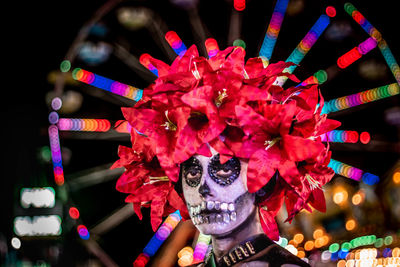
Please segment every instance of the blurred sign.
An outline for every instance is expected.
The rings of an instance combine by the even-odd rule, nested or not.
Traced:
[[[35,216],[31,217],[27,216],[19,216],[14,219],[14,231],[16,235],[21,236],[56,236],[60,235],[62,231],[61,224],[62,221],[60,217],[56,215],[50,215],[46,216]]]
[[[35,208],[53,208],[55,205],[55,192],[53,188],[51,187],[44,187],[42,188],[23,188],[21,189],[20,198],[20,202],[22,207],[24,208],[28,208],[31,206]]]

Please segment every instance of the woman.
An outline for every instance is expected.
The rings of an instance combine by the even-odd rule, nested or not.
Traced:
[[[124,116],[131,126],[132,148],[120,146],[119,153],[120,159],[112,167],[125,167],[126,171],[117,182],[117,190],[130,194],[125,201],[132,202],[136,213],[141,218],[141,207],[151,207],[151,223],[154,231],[160,225],[163,217],[178,209],[184,219],[191,219],[200,232],[212,236],[213,253],[206,259],[206,266],[243,266],[280,266],[284,264],[295,264],[299,266],[307,266],[304,262],[273,243],[279,236],[275,216],[285,201],[289,222],[303,207],[311,212],[311,207],[324,212],[325,202],[322,187],[335,173],[327,166],[330,159],[329,148],[322,143],[320,136],[340,125],[337,121],[330,120],[320,114],[323,106],[323,100],[316,85],[305,87],[292,87],[285,89],[273,84],[279,76],[286,76],[293,80],[298,81],[294,76],[282,72],[292,63],[280,62],[268,65],[260,58],[252,58],[245,62],[245,51],[240,47],[230,47],[207,59],[198,55],[197,48],[193,46],[182,56],[178,57],[170,66],[156,59],[150,59],[159,72],[159,78],[144,91],[142,99],[133,108],[121,108]]]

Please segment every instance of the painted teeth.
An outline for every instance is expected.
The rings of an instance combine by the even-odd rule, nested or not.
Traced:
[[[234,203],[230,203],[215,201],[204,201],[199,204],[191,206],[189,204],[188,209],[190,214],[194,225],[197,225],[205,223],[217,223],[219,224],[224,223],[228,223],[236,221],[237,215],[235,211],[235,207]],[[202,213],[204,210],[213,211],[219,211],[216,213],[206,214]]]

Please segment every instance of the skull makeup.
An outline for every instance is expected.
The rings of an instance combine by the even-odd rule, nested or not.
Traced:
[[[230,233],[241,225],[252,213],[255,208],[255,195],[248,192],[246,185],[247,163],[234,158],[231,159],[224,164],[220,163],[219,154],[214,153],[212,157],[208,157],[197,155],[184,162],[181,166],[182,188],[191,219],[200,232],[204,234],[218,236],[224,236]]]

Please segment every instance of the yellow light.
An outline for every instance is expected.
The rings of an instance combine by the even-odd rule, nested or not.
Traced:
[[[194,252],[192,247],[188,246],[187,246],[183,248],[178,252],[178,258],[182,258],[185,255],[191,255],[189,254],[193,255],[193,251]]]
[[[300,233],[298,233],[294,235],[293,240],[298,244],[300,244],[304,239],[304,235]]]
[[[333,196],[333,200],[336,204],[340,205],[344,203],[347,199],[348,198],[348,194],[346,190],[342,189],[342,190],[335,192]]]
[[[392,252],[392,257],[400,257],[400,248],[397,247],[393,249]]]
[[[314,242],[311,240],[307,241],[304,245],[304,249],[307,251],[309,251],[313,249],[314,247]]]
[[[317,239],[323,236],[324,232],[321,228],[317,229],[313,232],[313,238],[316,239]]]
[[[345,228],[347,229],[345,230],[351,231],[355,229],[356,225],[356,221],[353,219],[349,219],[346,223]]]
[[[191,265],[191,264],[193,260],[193,255],[191,254],[184,254],[180,259],[179,257],[178,264],[180,266],[186,266]]]
[[[396,171],[393,175],[393,182],[396,184],[400,184],[400,171]]]
[[[323,241],[323,246],[327,245],[328,244],[330,239],[328,235],[325,235],[321,237]]]
[[[363,192],[361,191],[357,192],[357,193],[353,195],[352,199],[352,203],[355,205],[358,205],[362,203],[364,199],[364,195],[365,196]]]

